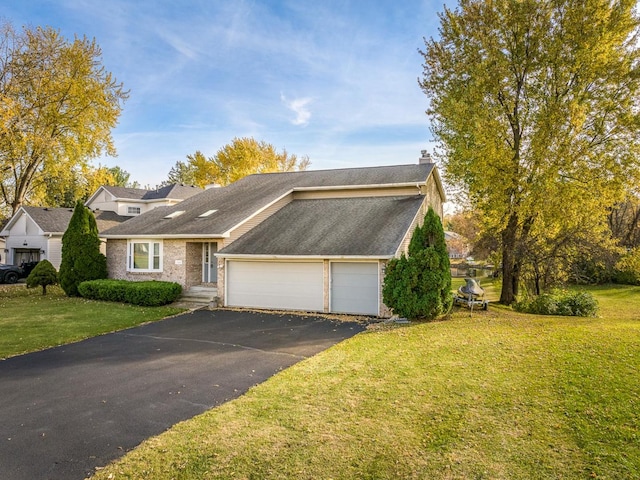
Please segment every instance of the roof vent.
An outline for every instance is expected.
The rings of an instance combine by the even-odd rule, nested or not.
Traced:
[[[222,185],[217,183],[211,183],[213,184],[208,184],[204,186],[205,190],[211,189],[214,188],[221,188]]]
[[[433,163],[433,161],[430,154],[427,150],[421,150],[421,155],[422,155],[419,159],[419,164],[429,164]]]

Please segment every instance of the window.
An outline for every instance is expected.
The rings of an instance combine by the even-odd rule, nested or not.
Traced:
[[[177,210],[179,211],[175,211],[169,214],[164,217],[166,219],[172,219],[177,217],[183,214],[184,212],[185,211]]]
[[[205,218],[218,211],[216,209],[212,209],[203,213],[198,216],[200,218]]]
[[[159,241],[133,240],[128,243],[128,258],[127,271],[152,272],[157,272],[162,271],[162,243]]]
[[[128,206],[127,209],[127,213],[130,215],[139,215],[141,212],[141,208],[139,207],[134,207]]]

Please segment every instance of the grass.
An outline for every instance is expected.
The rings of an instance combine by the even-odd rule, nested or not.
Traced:
[[[24,353],[72,342],[156,320],[178,313],[183,310],[170,307],[141,307],[130,305],[86,300],[81,298],[67,298],[59,287],[48,287],[46,296],[42,296],[42,288],[28,289],[22,284],[0,286],[0,359]]]
[[[397,326],[378,326],[276,375],[238,399],[181,424],[150,440],[95,475],[95,479],[321,479],[424,479],[580,479],[589,478],[612,479],[640,478],[640,287],[599,287],[589,289],[601,302],[600,318],[536,317],[493,306],[486,312],[457,309],[444,321]],[[497,294],[490,283],[486,285],[489,296]]]

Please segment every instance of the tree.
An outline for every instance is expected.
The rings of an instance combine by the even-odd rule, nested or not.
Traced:
[[[638,93],[640,81],[637,19],[634,0],[499,0],[460,0],[459,8],[440,13],[440,38],[425,40],[423,76],[419,83],[430,101],[428,112],[432,130],[439,143],[445,177],[450,185],[457,185],[482,216],[485,225],[500,241],[503,281],[500,302],[511,305],[517,296],[521,272],[534,236],[538,245],[562,242],[566,232],[579,230],[595,237],[605,234],[607,209],[620,200],[627,183],[638,180]]]
[[[34,268],[27,277],[26,282],[28,288],[34,288],[38,286],[42,286],[42,294],[46,296],[46,288],[50,285],[56,285],[58,282],[58,275],[53,265],[46,259],[40,261]]]
[[[88,161],[105,153],[113,156],[115,152],[111,135],[128,94],[123,88],[101,64],[101,50],[95,41],[77,37],[71,42],[64,39],[59,32],[49,28],[24,28],[19,33],[9,24],[0,26],[0,160],[1,200],[5,207],[10,207],[13,213],[28,199],[42,191],[47,183],[78,167],[86,166]]]
[[[195,176],[195,169],[188,161],[186,162],[178,160],[174,166],[170,170],[168,174],[167,180],[163,181],[161,185],[164,186],[176,184],[191,185],[196,185]],[[196,155],[203,155],[199,152],[196,152]],[[187,157],[189,160],[190,156]]]
[[[31,196],[30,204],[52,207],[66,207],[73,208],[78,200],[86,201],[99,187],[108,185],[117,186],[133,186],[128,181],[130,174],[119,167],[108,168],[104,166],[93,167],[89,165],[82,165],[60,173],[54,181],[48,181],[41,196]]]
[[[124,170],[118,166],[108,168],[104,167],[98,167],[105,169],[111,177],[113,183],[109,183],[109,185],[116,186],[134,188],[139,188],[138,182],[130,182],[130,173]]]
[[[234,138],[232,142],[221,148],[214,157],[206,158],[204,154],[199,151],[187,156],[188,163],[177,162],[168,175],[170,181],[179,179],[188,181],[182,183],[193,184],[202,188],[209,184],[228,185],[248,175],[258,173],[284,172],[306,170],[310,164],[309,157],[298,158],[295,154],[289,154],[285,148],[279,153],[274,146],[264,141],[259,142],[249,137]]]
[[[617,240],[620,245],[628,249],[640,247],[640,195],[629,192],[625,199],[614,207],[609,214],[608,220],[613,238]]]
[[[439,218],[430,206],[421,226],[417,226],[412,236],[408,250],[408,255],[392,259],[387,264],[383,289],[383,302],[398,315],[408,318],[423,318],[432,319],[448,311],[452,304],[450,264],[444,236],[444,231]]]
[[[59,274],[60,284],[67,296],[79,296],[78,285],[83,281],[107,278],[106,258],[100,251],[100,240],[98,236],[98,230],[94,215],[82,202],[77,201],[73,214],[68,226],[62,238],[62,256]]]

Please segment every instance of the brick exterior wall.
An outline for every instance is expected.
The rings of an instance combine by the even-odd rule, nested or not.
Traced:
[[[126,267],[127,255],[127,240],[112,240],[107,241],[107,266],[109,274],[109,278],[130,280],[134,281],[155,280],[170,281],[179,283],[186,289],[202,283],[202,246],[204,242],[216,241],[211,239],[195,239],[191,240],[175,239],[166,239],[162,241],[163,247],[163,272],[128,272]],[[220,272],[220,265],[218,271]]]

